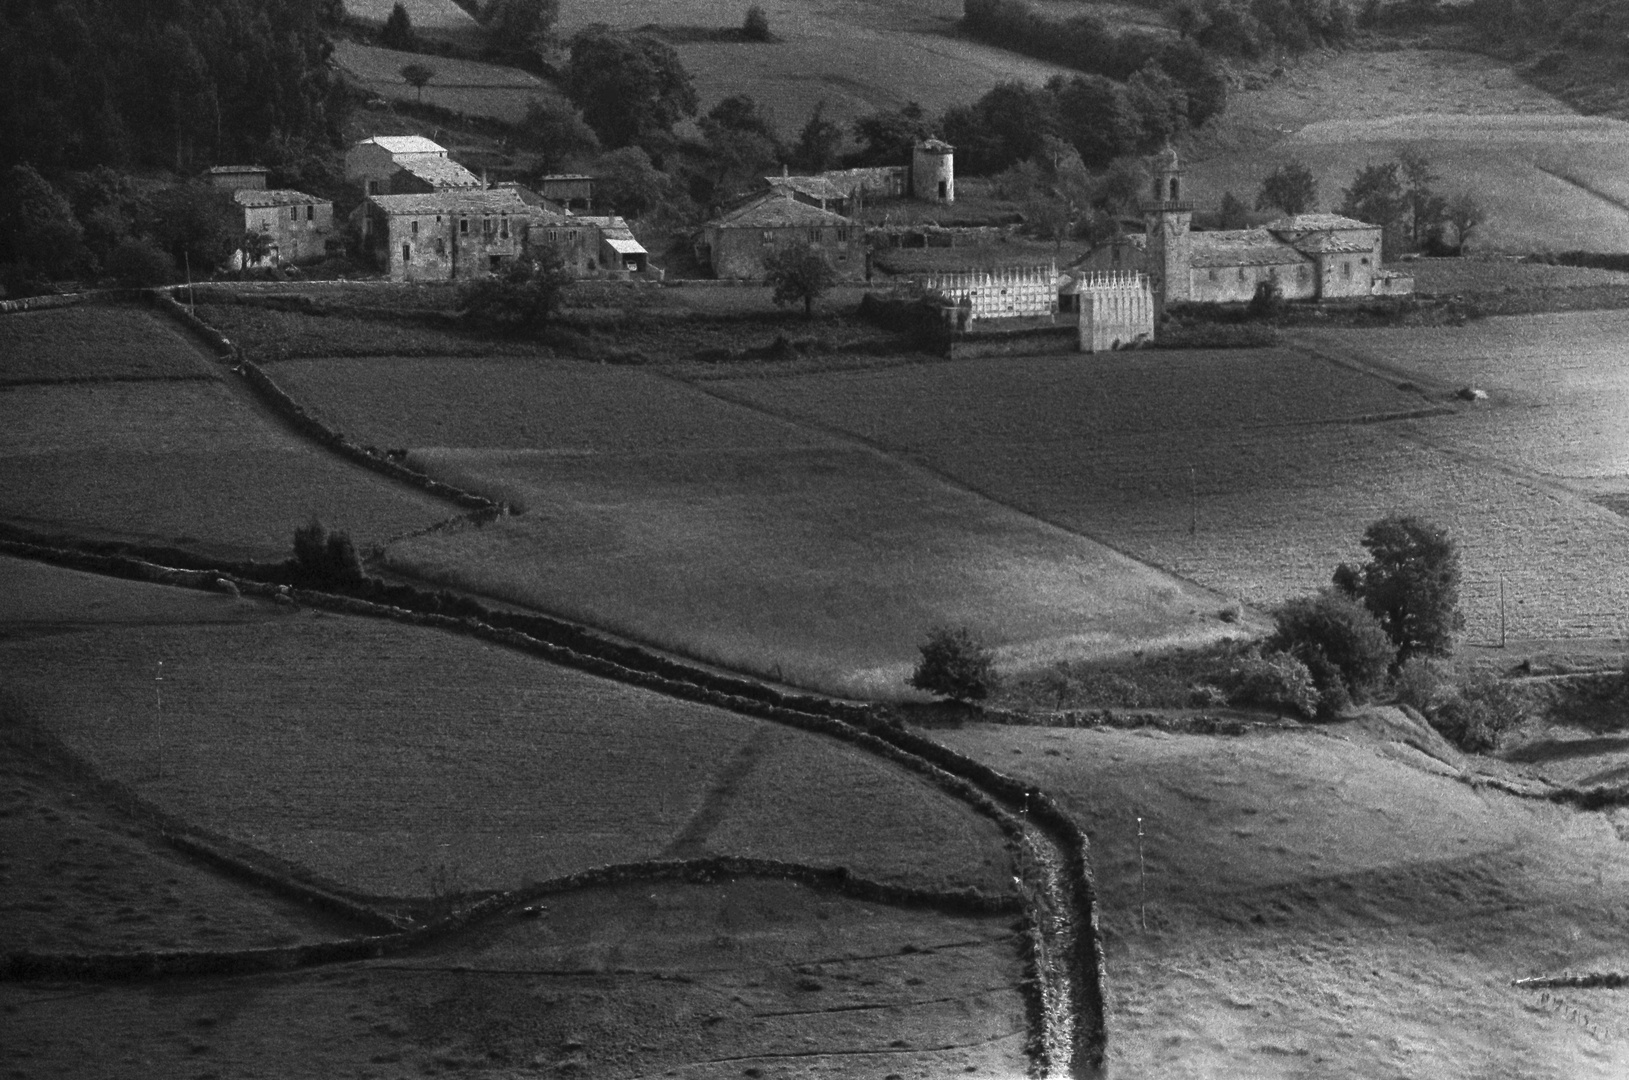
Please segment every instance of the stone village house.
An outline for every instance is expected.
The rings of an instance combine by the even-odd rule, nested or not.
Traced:
[[[213,186],[230,191],[232,199],[243,215],[243,231],[263,234],[268,242],[268,251],[258,265],[298,264],[322,259],[327,255],[329,242],[334,238],[332,202],[296,190],[267,188],[268,169],[262,166],[238,165],[213,167],[208,175]],[[234,269],[243,267],[244,253],[240,249],[231,260]]]

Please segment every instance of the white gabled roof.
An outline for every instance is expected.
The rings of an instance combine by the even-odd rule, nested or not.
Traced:
[[[376,135],[362,141],[359,145],[372,144],[380,147],[393,155],[400,154],[429,154],[446,155],[448,150],[429,139],[417,135],[401,136],[380,136]]]
[[[646,250],[635,240],[606,237],[603,242],[610,248],[620,254],[647,254]]]

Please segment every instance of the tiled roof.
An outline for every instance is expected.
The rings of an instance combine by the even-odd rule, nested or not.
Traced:
[[[773,193],[724,214],[707,224],[712,227],[753,228],[795,227],[828,225],[845,226],[855,224],[850,218],[800,202],[783,193]]]
[[[232,192],[234,201],[241,206],[252,208],[310,204],[329,204],[329,200],[319,198],[296,190],[286,189],[271,189],[267,190],[249,189],[240,189]]]
[[[1332,231],[1315,233],[1305,237],[1288,241],[1300,251],[1309,254],[1354,253],[1372,253],[1376,249],[1373,243],[1345,237],[1339,232]]]
[[[539,182],[548,181],[571,181],[592,180],[597,179],[591,175],[583,174],[549,174],[539,177]]]
[[[398,154],[393,160],[398,167],[439,188],[480,187],[480,179],[461,165],[443,156],[431,154]]]
[[[917,144],[917,148],[937,153],[949,153],[953,151],[954,147],[947,143],[937,138],[929,138]]]
[[[469,214],[524,213],[529,217],[566,223],[575,220],[528,204],[512,189],[501,188],[481,191],[459,190],[455,189],[424,193],[369,196],[370,200],[387,214]]]
[[[1361,229],[1371,229],[1379,227],[1336,214],[1311,213],[1285,217],[1269,223],[1264,227],[1273,233],[1288,232],[1304,232]]]
[[[392,154],[447,154],[446,149],[429,139],[419,136],[374,136],[361,141],[364,145],[370,143],[380,147]]]
[[[1192,266],[1198,268],[1215,268],[1245,266],[1277,266],[1301,263],[1308,261],[1306,256],[1265,229],[1194,232],[1191,239]]]
[[[212,167],[207,171],[212,175],[230,175],[260,173],[269,173],[269,167],[257,165],[223,165]]]
[[[765,178],[772,190],[780,192],[790,191],[815,199],[838,200],[846,199],[850,193],[849,189],[824,176],[770,176]]]

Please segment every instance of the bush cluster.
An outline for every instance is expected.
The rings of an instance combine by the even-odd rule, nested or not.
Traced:
[[[992,652],[965,627],[953,628],[940,626],[930,630],[924,643],[920,646],[921,658],[910,680],[910,685],[914,688],[959,702],[983,700],[999,686]]]
[[[362,561],[349,534],[341,530],[329,530],[321,521],[313,520],[306,525],[296,529],[294,535],[292,568],[297,584],[305,587],[321,589],[351,586],[361,583],[365,577]]]

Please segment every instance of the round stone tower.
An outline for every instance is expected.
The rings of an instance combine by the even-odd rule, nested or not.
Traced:
[[[1152,198],[1143,204],[1146,238],[1147,261],[1157,317],[1162,314],[1167,304],[1191,301],[1191,276],[1192,254],[1191,228],[1192,206],[1185,199],[1182,171],[1176,150],[1168,144],[1153,161]]]
[[[953,146],[935,138],[930,138],[913,146],[911,166],[912,196],[922,200],[948,203],[954,201]]]

